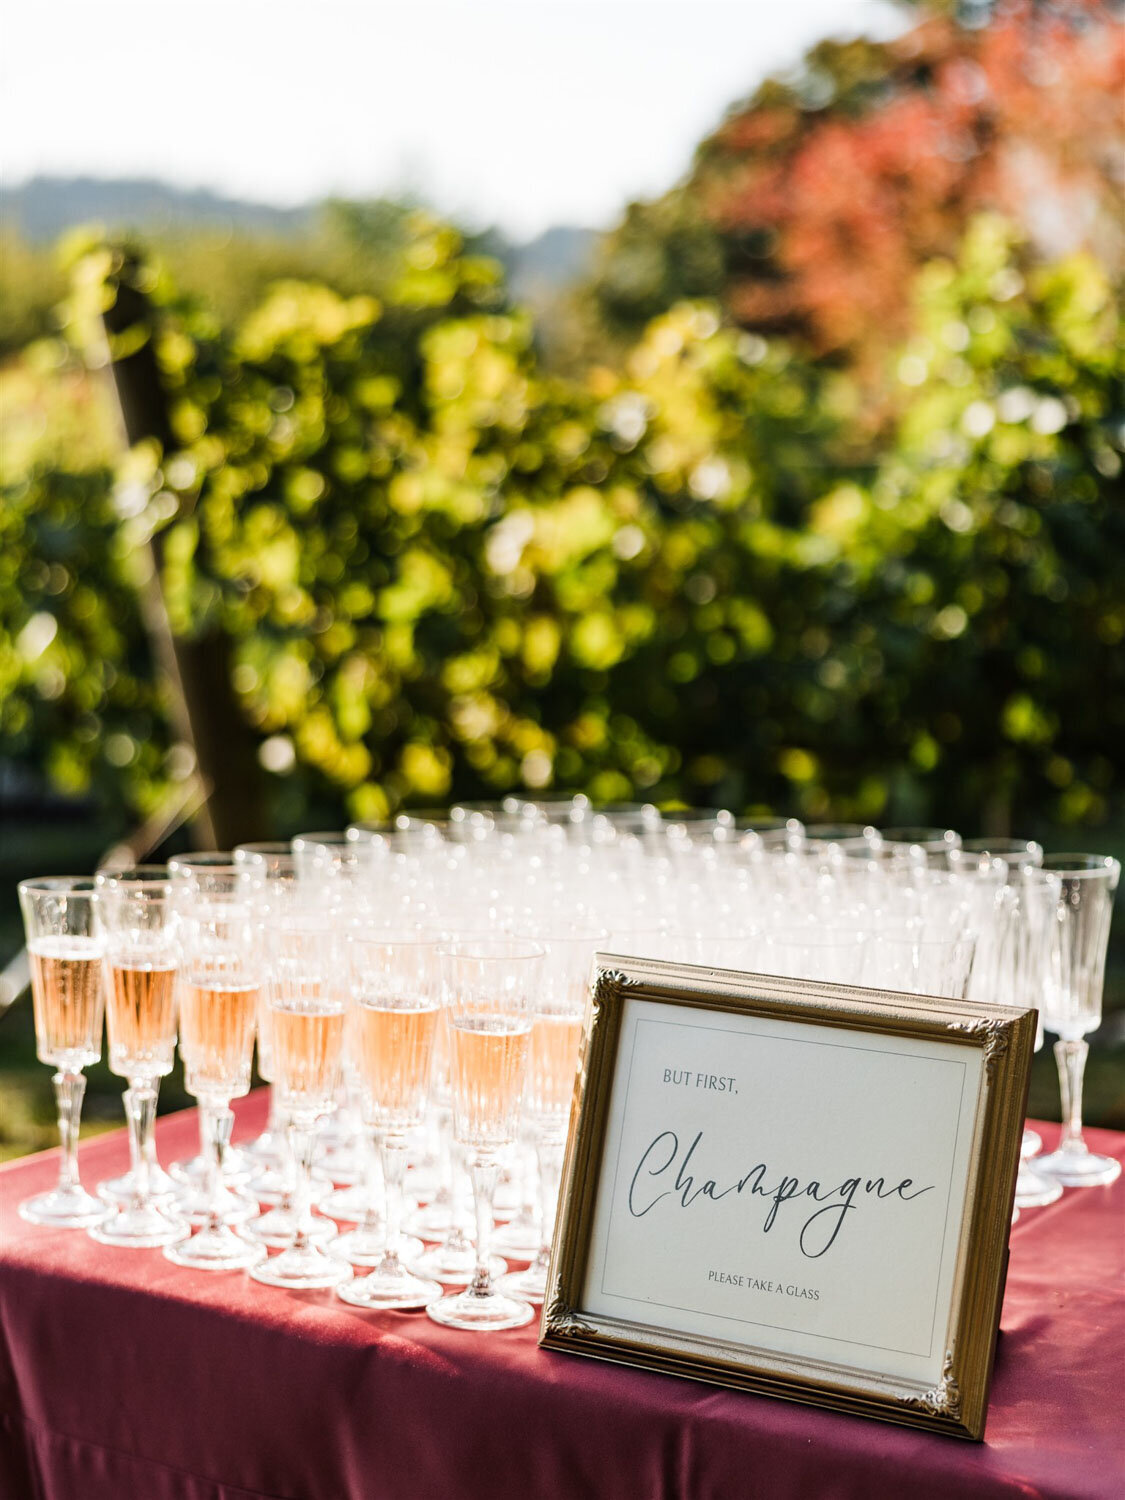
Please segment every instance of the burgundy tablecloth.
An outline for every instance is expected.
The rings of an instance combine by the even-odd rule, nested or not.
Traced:
[[[421,1314],[365,1314],[324,1293],[298,1294],[261,1287],[240,1273],[216,1275],[176,1268],[157,1252],[102,1248],[81,1233],[35,1228],[18,1219],[15,1205],[53,1179],[56,1154],[46,1153],[0,1169],[0,1500],[457,1500],[596,1500],[719,1500],[907,1496],[912,1500],[1000,1496],[1125,1497],[1125,1305],[1125,1185],[1068,1193],[1054,1206],[1026,1214],[1015,1228],[986,1442],[976,1445],[537,1349],[535,1327],[487,1337],[440,1329]],[[123,1132],[82,1147],[82,1173],[90,1185],[124,1168],[127,1154]],[[198,1136],[194,1111],[162,1120],[157,1135],[163,1160],[190,1154]],[[236,1141],[261,1127],[265,1100],[253,1096],[241,1105]],[[1125,1159],[1125,1134],[1090,1131],[1091,1144]]]

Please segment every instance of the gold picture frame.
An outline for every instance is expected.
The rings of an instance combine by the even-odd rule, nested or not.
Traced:
[[[1007,1261],[1007,1248],[1036,1021],[1036,1011],[600,954],[591,987],[539,1339],[541,1346],[972,1439],[983,1434]],[[776,1315],[805,1325],[778,1329],[742,1316],[749,1301],[772,1289],[782,1302],[814,1294],[796,1285],[758,1281],[709,1270],[706,1278],[737,1282],[730,1296],[739,1297],[736,1336],[716,1337],[715,1287],[700,1288],[702,1268],[668,1250],[666,1233],[683,1233],[718,1257],[723,1241],[674,1216],[678,1207],[728,1216],[752,1207],[750,1193],[769,1194],[765,1163],[725,1190],[678,1170],[655,1195],[644,1183],[675,1163],[647,1147],[628,1185],[628,1211],[620,1208],[626,1177],[620,1171],[630,1132],[640,1141],[663,1102],[659,1046],[712,1046],[720,1056],[769,1057],[772,1077],[784,1084],[784,1063],[799,1042],[811,1041],[817,1066],[835,1066],[841,1047],[849,1054],[837,1072],[846,1090],[851,1066],[872,1067],[894,1084],[887,1097],[898,1100],[905,1139],[922,1139],[929,1116],[907,1125],[916,1098],[915,1077],[943,1079],[961,1070],[959,1103],[934,1112],[934,1162],[949,1162],[940,1257],[927,1218],[921,1232],[936,1272],[930,1349],[854,1353],[864,1339],[823,1338],[812,1312],[797,1305]],[[887,1178],[867,1180],[868,1204],[847,1178],[830,1207],[840,1223],[879,1219]],[[636,1222],[658,1204],[663,1219],[649,1239],[656,1290],[633,1290],[632,1281],[649,1251],[636,1255]],[[906,1225],[911,1211],[892,1202],[859,1266],[880,1255],[888,1221]],[[696,1306],[658,1290],[688,1276]],[[614,1172],[605,1171],[608,1129],[617,1145]],[[842,1319],[868,1315],[837,1296]],[[805,1189],[818,1206],[829,1191],[814,1180]],[[742,1217],[730,1264],[747,1244]],[[904,1205],[930,1189],[921,1185],[898,1195]],[[940,1182],[924,1213],[941,1213]],[[619,1045],[625,1028],[633,1038],[627,1059]],[[637,1064],[638,1041],[655,1068]],[[806,1106],[797,1131],[812,1129]],[[716,1095],[698,1107],[721,1108]],[[671,1128],[656,1136],[678,1143]],[[756,1219],[758,1245],[768,1243]],[[623,1100],[614,1099],[619,1072]],[[773,1194],[787,1206],[784,1186]],[[663,1323],[652,1314],[670,1307]]]

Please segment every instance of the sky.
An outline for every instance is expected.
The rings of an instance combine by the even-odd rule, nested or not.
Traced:
[[[694,145],[768,73],[793,65],[809,45],[826,35],[890,35],[904,24],[888,0],[452,0],[365,0],[0,0],[4,44],[0,59],[0,178],[10,187],[36,174],[155,177],[265,202],[294,204],[332,194],[367,197],[409,190],[470,225],[497,224],[515,237],[531,236],[554,222],[599,227],[612,223],[628,200],[662,193],[687,170]]]

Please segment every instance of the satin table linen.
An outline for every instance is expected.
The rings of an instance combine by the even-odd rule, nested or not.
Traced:
[[[57,1154],[49,1152],[0,1167],[0,1500],[561,1500],[806,1500],[903,1496],[916,1500],[1007,1497],[1125,1497],[1125,1306],[1125,1184],[1066,1193],[1056,1205],[1025,1213],[1014,1231],[986,1442],[973,1444],[537,1349],[536,1327],[478,1336],[438,1327],[422,1314],[363,1313],[324,1293],[292,1293],[257,1285],[243,1273],[197,1273],[172,1266],[159,1252],[100,1247],[83,1233],[32,1226],[17,1218],[17,1203],[54,1180]],[[123,1130],[81,1147],[82,1178],[90,1186],[128,1165]],[[190,1155],[199,1140],[195,1110],[162,1119],[156,1130],[162,1161]],[[265,1100],[259,1093],[239,1103],[235,1140],[249,1138],[264,1124]],[[1090,1147],[1125,1158],[1125,1134],[1091,1130]]]

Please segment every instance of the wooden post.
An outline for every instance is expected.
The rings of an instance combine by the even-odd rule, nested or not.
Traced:
[[[208,790],[206,799],[191,822],[197,846],[228,849],[238,842],[263,838],[265,831],[261,773],[254,738],[242,715],[231,684],[229,643],[217,628],[189,638],[173,635],[162,591],[162,534],[158,532],[148,544],[150,568],[140,596],[142,615],[157,665],[171,690],[173,726],[178,738],[193,751],[199,774]],[[112,353],[118,335],[141,324],[149,333],[131,352],[110,361],[128,444],[154,439],[165,454],[176,446],[153,344],[153,312],[147,298],[135,283],[138,263],[132,252],[121,250],[115,300],[102,314]]]

